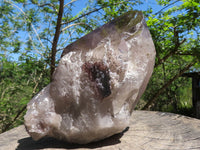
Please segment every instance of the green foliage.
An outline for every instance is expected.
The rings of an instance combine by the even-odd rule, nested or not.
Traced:
[[[181,111],[184,109],[190,110],[192,106],[192,95],[187,93],[187,100],[184,91],[188,91],[190,89],[191,94],[191,82],[186,78],[182,78],[181,75],[182,75],[181,71],[185,69],[185,71],[199,71],[199,55],[200,51],[199,46],[199,21],[200,12],[198,7],[197,2],[191,1],[182,1],[182,3],[178,5],[167,8],[173,2],[164,0],[158,0],[158,4],[165,6],[166,9],[159,12],[155,14],[154,13],[145,15],[148,17],[147,24],[148,25],[153,38],[157,53],[155,69],[147,90],[143,96],[143,100],[147,102],[152,101],[148,106],[151,110],[167,111],[179,113],[183,113],[187,110]],[[190,64],[195,64],[190,68],[186,68]],[[149,12],[152,12],[152,9],[149,9]],[[147,104],[145,107],[147,108]]]
[[[7,57],[1,56],[0,59],[1,64],[0,65],[0,98],[0,126],[1,132],[6,130],[13,126],[8,127],[8,126],[13,120],[16,116],[19,111],[23,108],[32,97],[33,95],[39,91],[43,87],[48,84],[49,80],[48,79],[48,70],[44,68],[46,67],[44,62],[42,60],[38,61],[38,60],[33,58],[29,58],[27,61],[18,63],[16,62],[8,61]],[[16,126],[23,122],[23,113],[20,118],[17,119],[15,124],[13,125]]]

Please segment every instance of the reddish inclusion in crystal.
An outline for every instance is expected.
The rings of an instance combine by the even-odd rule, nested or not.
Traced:
[[[90,81],[95,82],[95,88],[97,88],[99,95],[100,95],[104,98],[110,95],[111,94],[110,85],[110,79],[109,70],[108,68],[104,63],[100,62],[95,62],[94,64],[87,62],[82,66],[82,68],[83,70],[88,73],[88,78],[89,76]]]

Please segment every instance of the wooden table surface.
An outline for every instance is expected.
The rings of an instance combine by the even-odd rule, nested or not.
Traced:
[[[104,140],[97,142],[85,145],[81,145],[71,144],[61,141],[56,140],[52,138],[46,138],[36,142],[32,140],[26,132],[23,125],[1,134],[0,135],[0,150],[56,150],[89,150],[93,149],[98,150],[200,150],[200,120],[179,115],[170,113],[155,112],[145,111],[135,111],[132,116],[131,125],[124,132],[113,136]]]

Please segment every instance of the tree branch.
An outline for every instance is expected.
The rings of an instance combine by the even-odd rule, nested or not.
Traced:
[[[100,10],[104,8],[105,7],[101,7],[97,9],[95,9],[93,10],[78,17],[66,22],[62,23],[62,25],[68,24],[73,22],[77,20],[90,14]]]
[[[31,0],[31,2],[39,7],[50,6],[57,12],[58,12],[58,11],[55,6],[51,3],[37,4],[39,3],[34,2],[34,0]]]
[[[36,30],[33,24],[31,23],[33,22],[28,21],[28,17],[26,13],[19,7],[12,2],[13,1],[8,1],[6,0],[6,2],[10,4],[20,10],[20,12],[22,12],[25,17],[24,21],[25,19],[25,23],[26,22],[30,23],[33,30],[37,37],[40,42],[41,45],[44,50],[45,48]]]
[[[97,8],[87,13],[83,14],[82,15],[78,17],[68,21],[61,24],[62,25],[68,24],[80,19],[83,17],[84,17],[90,14],[98,11],[109,6],[110,5],[106,5],[104,6],[103,6],[99,8]],[[122,4],[123,3],[128,1],[130,0],[127,0],[113,4],[114,5]]]
[[[160,13],[165,9],[170,6],[180,1],[181,0],[177,0],[172,3],[166,6],[154,14],[155,15],[159,14]]]
[[[62,29],[61,32],[62,32],[67,29],[73,26],[80,25],[85,25],[90,28],[92,28],[90,26],[85,23],[79,22],[81,23],[77,23],[71,24]]]
[[[177,55],[190,56],[197,56],[195,54],[191,53],[187,52],[189,53],[176,53]]]
[[[51,71],[51,82],[52,80],[52,75],[55,69],[55,65],[56,55],[57,49],[56,51],[57,47],[57,44],[59,39],[60,33],[61,24],[63,12],[64,4],[64,0],[60,0],[60,4],[58,16],[57,21],[56,29],[53,41],[51,55],[51,67],[50,65]]]
[[[70,4],[78,0],[71,0],[71,1],[64,5],[64,7],[65,7]]]
[[[186,38],[184,38],[180,43],[179,38],[178,31],[176,31],[176,26],[174,29],[174,33],[175,41],[174,42],[175,46],[173,50],[172,50],[166,55],[161,59],[159,59],[158,63],[155,64],[155,67],[159,66],[161,64],[167,60],[167,59],[178,51],[181,44],[182,45],[186,40]]]
[[[155,93],[152,97],[142,109],[143,110],[147,110],[150,106],[151,105],[156,102],[156,101],[160,94],[164,92],[164,90],[172,84],[172,82],[182,75],[185,71],[189,70],[191,66],[193,66],[196,62],[196,61],[189,64],[185,67],[183,68],[185,69],[179,70],[181,71],[172,78],[158,90],[157,89],[157,93]]]

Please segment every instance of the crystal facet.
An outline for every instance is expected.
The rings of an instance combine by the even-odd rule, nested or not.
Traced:
[[[27,105],[27,112],[25,116],[25,125],[28,132],[36,141],[45,136],[49,136],[68,141],[69,142],[82,144],[103,139],[124,130],[129,124],[129,118],[135,106],[145,89],[151,76],[153,70],[155,55],[155,49],[152,39],[141,12],[139,11],[130,11],[106,24],[71,44],[64,49],[60,62],[53,75],[53,81],[33,98]]]

